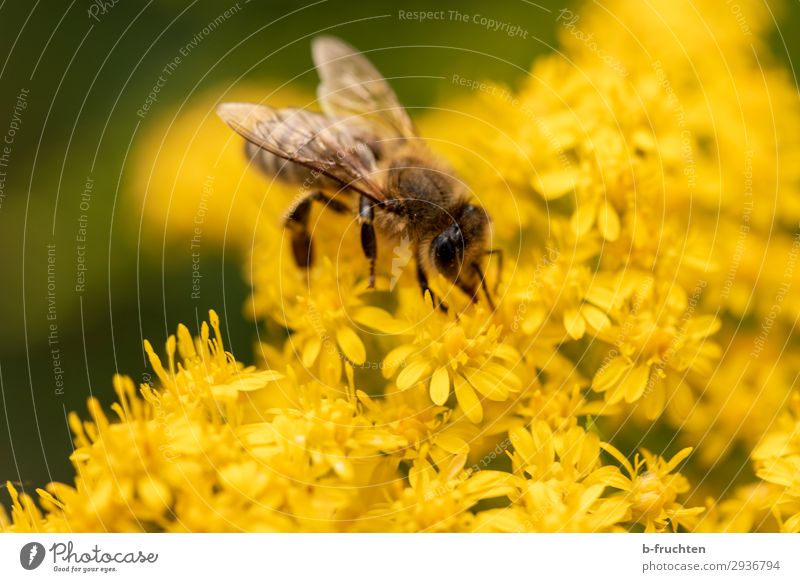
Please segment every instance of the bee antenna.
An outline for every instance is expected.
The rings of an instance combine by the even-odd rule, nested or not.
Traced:
[[[472,262],[472,266],[480,277],[481,286],[483,290],[490,308],[494,311],[497,309],[492,299],[488,289],[484,275],[478,264]]]

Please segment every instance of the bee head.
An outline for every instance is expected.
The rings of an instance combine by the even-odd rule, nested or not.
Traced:
[[[490,226],[490,218],[484,209],[470,204],[464,204],[454,216],[455,221],[433,239],[430,249],[432,263],[441,274],[450,280],[475,301],[477,301],[477,290],[480,285],[486,294],[488,302],[492,305],[492,301],[488,293],[483,273],[489,250]]]

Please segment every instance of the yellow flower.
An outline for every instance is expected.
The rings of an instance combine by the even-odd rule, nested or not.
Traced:
[[[795,393],[789,410],[781,418],[779,426],[765,436],[752,454],[757,476],[764,481],[773,485],[774,492],[770,497],[769,503],[773,514],[779,522],[782,532],[800,533],[800,394]]]
[[[278,222],[291,195],[286,188],[260,175],[243,154],[243,145],[216,116],[214,109],[221,98],[220,87],[197,94],[182,110],[147,119],[141,138],[136,140],[131,157],[136,171],[128,189],[126,202],[134,216],[143,216],[143,241],[149,236],[166,239],[180,248],[211,252],[226,243],[243,250],[250,247],[259,224]],[[308,102],[309,95],[291,88],[271,90],[261,84],[236,87],[224,100],[261,101],[267,94],[272,105],[285,106]],[[141,245],[146,252],[155,249],[161,252],[160,246]]]
[[[411,342],[397,347],[387,354],[384,360],[384,374],[387,378],[397,374],[396,383],[399,390],[406,390],[421,383],[425,385],[432,402],[438,406],[444,406],[454,392],[456,402],[466,416],[474,423],[480,423],[483,417],[482,397],[492,401],[505,401],[522,388],[522,383],[511,369],[520,359],[519,352],[503,341],[501,328],[487,320],[485,312],[477,308],[474,313],[462,313],[456,321],[432,308],[430,302],[413,302],[410,333],[415,335]]]
[[[576,242],[579,246],[568,253],[558,250],[569,246],[569,241],[564,241],[559,245],[548,248],[543,255],[533,260],[536,266],[532,273],[527,271],[516,274],[509,284],[502,313],[511,326],[513,332],[534,336],[538,342],[549,340],[556,342],[567,339],[578,340],[588,333],[594,335],[610,326],[611,322],[607,314],[611,307],[612,291],[595,282],[595,278],[585,261],[595,245],[591,242],[587,244]]]
[[[379,498],[380,486],[396,481],[397,459],[388,454],[406,449],[406,439],[362,416],[354,399],[337,397],[334,390],[316,383],[293,387],[299,395],[297,407],[259,410],[259,417],[241,422],[251,394],[274,389],[283,378],[277,371],[245,369],[223,350],[217,315],[212,311],[209,318],[216,337],[210,337],[209,327],[203,323],[200,337],[194,341],[183,326],[167,342],[168,367],[164,367],[149,343],[146,347],[161,387],[142,384],[139,397],[131,379],[119,376],[113,381],[119,402],[111,406],[118,420],[109,420],[96,400],[88,401],[92,422],[81,422],[74,413],[69,416],[77,447],[71,458],[77,474],[74,486],[52,483],[40,494],[47,516],[43,516],[26,495],[18,496],[12,485],[13,519],[0,518],[3,529],[49,531],[242,531],[341,530],[353,527],[353,520]]]
[[[645,418],[656,419],[666,404],[676,411],[676,418],[684,418],[695,402],[689,385],[696,380],[701,386],[711,374],[722,350],[707,338],[719,329],[720,321],[712,315],[694,315],[698,297],[688,298],[682,288],[668,287],[650,282],[643,294],[636,294],[622,305],[614,320],[622,322],[603,331],[602,338],[616,347],[609,350],[607,357],[595,374],[592,385],[594,390],[605,394],[606,403],[613,404],[623,401],[631,403],[643,400]]]
[[[534,421],[529,430],[519,427],[512,430],[508,435],[515,452],[511,456],[514,471],[517,476],[518,493],[512,497],[513,505],[507,508],[490,510],[479,513],[476,529],[483,531],[537,532],[617,531],[629,510],[627,499],[605,496],[606,489],[620,477],[617,467],[602,466],[600,458],[600,438],[595,434],[576,426],[562,431],[553,431],[544,421]]]
[[[741,450],[752,451],[764,437],[765,433],[774,428],[785,406],[787,398],[787,387],[792,385],[797,370],[791,357],[782,357],[781,352],[785,340],[777,338],[765,345],[758,358],[752,358],[752,351],[758,344],[758,335],[743,331],[728,343],[725,364],[716,367],[702,394],[680,419],[674,418],[673,423],[681,428],[681,440],[688,444],[702,442],[702,446],[696,450],[695,461],[709,467],[721,464],[726,458],[739,456]]]
[[[685,448],[668,461],[645,450],[641,449],[641,456],[637,455],[633,464],[612,445],[604,443],[603,449],[609,453],[621,464],[628,476],[619,475],[614,482],[613,486],[625,492],[624,496],[630,504],[630,520],[643,526],[646,532],[663,531],[670,527],[675,532],[681,527],[691,530],[697,520],[697,516],[704,511],[703,507],[685,508],[678,500],[678,496],[689,491],[690,487],[686,477],[673,471],[691,454],[692,448]]]
[[[778,527],[770,511],[771,504],[774,497],[774,488],[766,483],[758,482],[736,488],[733,494],[718,502],[713,499],[708,499],[706,503],[707,511],[700,516],[694,531],[709,533],[729,533],[772,532],[777,531]]]
[[[469,510],[482,500],[508,496],[513,490],[513,477],[505,472],[484,470],[475,472],[465,469],[466,455],[453,455],[438,468],[423,457],[415,461],[409,471],[408,486],[399,491],[393,501],[377,504],[367,515],[367,526],[370,531],[421,532],[472,531],[474,516]]]
[[[283,287],[280,301],[271,305],[271,316],[292,332],[286,343],[293,360],[299,361],[305,369],[329,385],[337,385],[343,372],[343,362],[348,361],[357,366],[363,366],[367,360],[366,348],[359,334],[372,330],[384,333],[390,333],[399,329],[393,317],[383,309],[366,303],[370,291],[367,278],[358,276],[351,270],[337,270],[326,257],[319,266],[312,268],[305,283],[301,283],[297,273],[275,283]]]
[[[10,481],[5,484],[11,500],[11,515],[9,516],[4,506],[0,506],[0,531],[8,531],[20,533],[51,531],[65,531],[61,527],[50,527],[51,523],[45,519],[42,512],[28,493],[19,493]],[[55,509],[60,504],[52,502],[52,496],[47,492],[37,489],[38,493],[42,499],[42,504],[48,509]]]

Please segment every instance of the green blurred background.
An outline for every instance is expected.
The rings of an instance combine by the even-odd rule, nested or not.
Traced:
[[[0,8],[0,54],[5,58],[0,73],[0,134],[11,125],[20,90],[29,90],[11,146],[0,208],[0,274],[2,281],[0,352],[0,477],[32,488],[53,480],[71,480],[71,437],[64,415],[74,409],[85,415],[85,400],[91,393],[105,403],[112,401],[111,377],[117,371],[141,380],[147,369],[141,341],[148,337],[158,349],[180,321],[192,326],[212,307],[221,314],[226,341],[240,361],[252,362],[256,326],[241,313],[248,291],[242,272],[243,257],[238,248],[203,248],[203,299],[187,300],[192,261],[186,245],[176,246],[167,235],[140,240],[140,216],[130,188],[141,169],[130,163],[145,134],[175,110],[210,88],[242,81],[274,84],[289,81],[311,93],[316,82],[309,51],[309,37],[324,32],[341,36],[363,50],[391,47],[370,56],[386,77],[407,77],[394,85],[408,107],[425,107],[458,90],[449,79],[457,72],[516,85],[537,55],[551,51],[557,42],[555,16],[564,3],[551,1],[369,2],[330,0],[313,3],[267,2],[92,2],[4,2]],[[510,36],[455,19],[422,22],[399,19],[399,11],[455,10],[521,26],[528,37]],[[232,6],[235,12],[202,38],[169,77],[144,119],[137,114],[165,66],[207,26]],[[789,50],[788,56],[776,36],[772,45],[787,63],[800,55],[800,9],[795,1],[784,13],[781,31]],[[83,292],[75,291],[80,214],[87,214],[86,281]],[[48,298],[48,245],[55,245],[55,284]],[[90,205],[80,208],[87,176],[93,179]],[[59,393],[54,372],[54,355],[63,371],[64,393]],[[55,300],[56,320],[47,320]],[[57,342],[49,341],[55,322]]]

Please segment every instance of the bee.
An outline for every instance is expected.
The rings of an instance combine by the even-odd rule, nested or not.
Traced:
[[[316,92],[323,112],[317,113],[299,108],[273,108],[266,105],[246,103],[221,103],[216,110],[221,119],[246,140],[246,153],[265,174],[304,188],[285,215],[284,224],[290,236],[293,256],[299,268],[309,268],[313,261],[312,242],[308,226],[311,206],[315,201],[324,204],[327,211],[357,213],[362,250],[369,263],[369,287],[374,287],[378,236],[408,242],[415,258],[418,283],[440,309],[448,310],[429,287],[429,276],[439,272],[475,302],[480,287],[490,307],[495,309],[484,276],[488,255],[500,252],[490,248],[491,220],[486,210],[472,201],[464,183],[456,177],[450,167],[436,156],[418,135],[409,116],[385,79],[361,53],[338,38],[323,36],[312,40],[312,56],[321,81]]]

